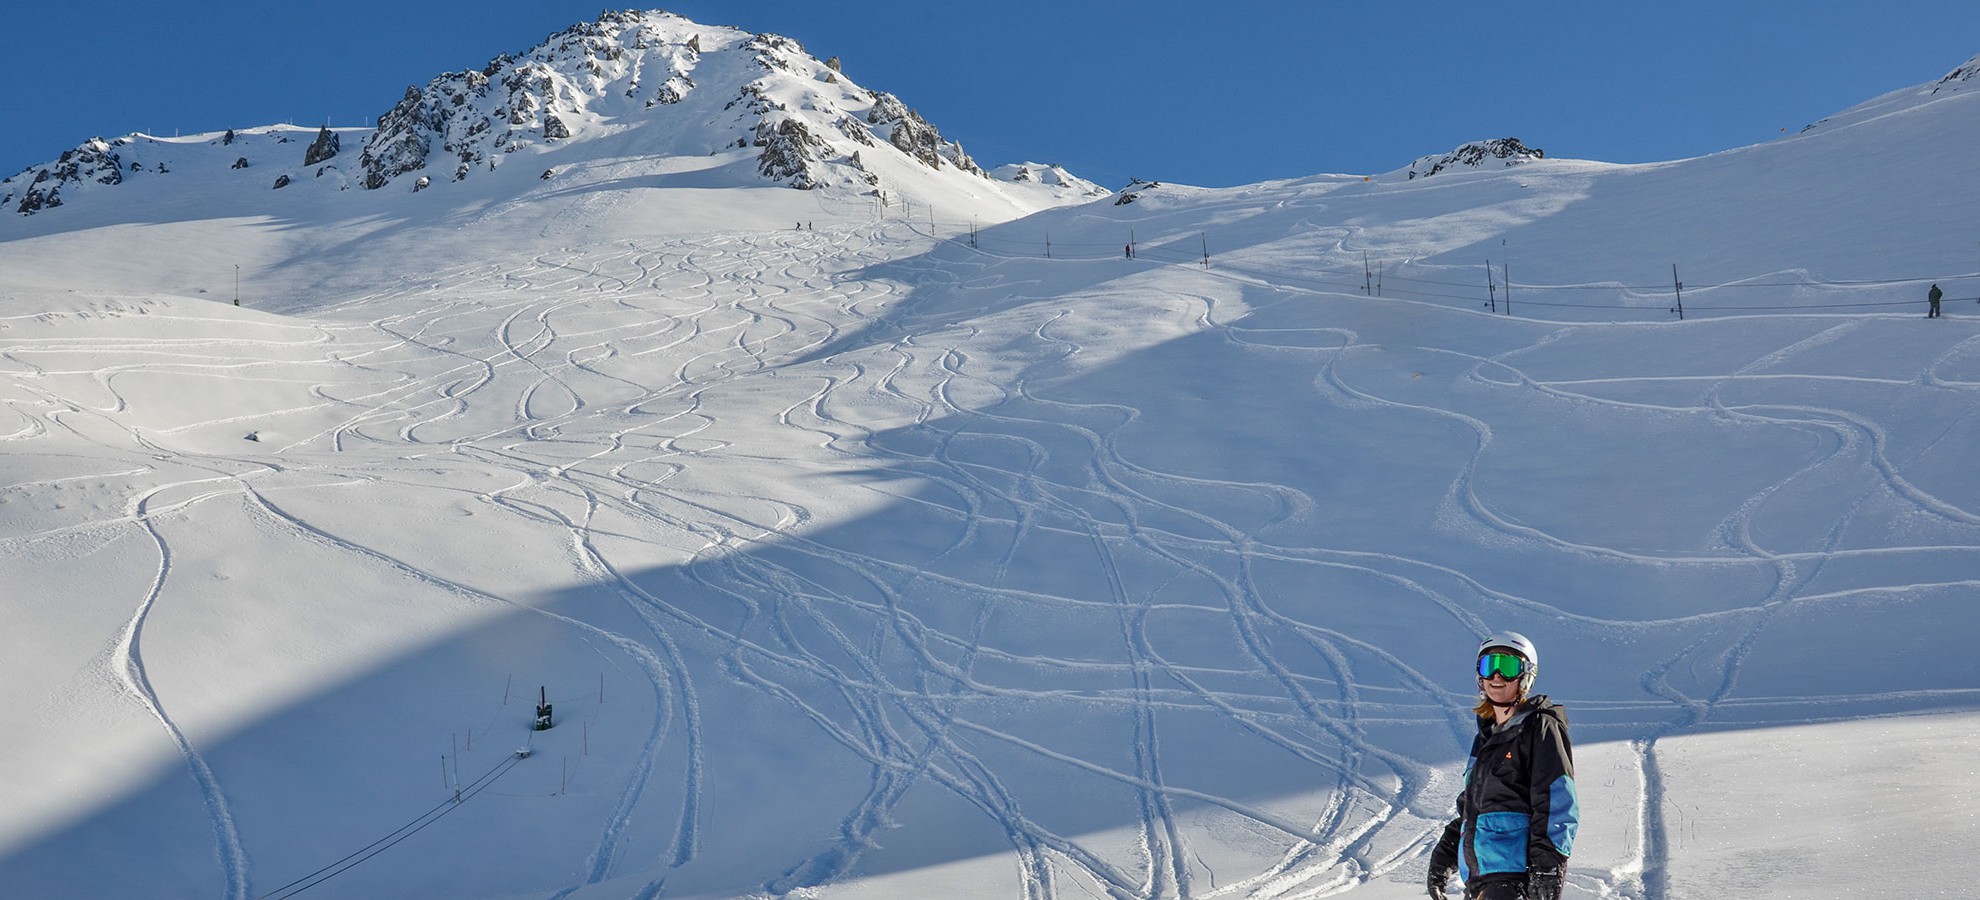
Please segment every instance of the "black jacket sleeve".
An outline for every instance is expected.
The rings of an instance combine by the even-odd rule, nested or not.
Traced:
[[[1528,841],[1528,863],[1531,870],[1558,869],[1564,867],[1570,854],[1579,819],[1578,798],[1575,784],[1571,742],[1568,735],[1564,713],[1555,708],[1533,717],[1528,729],[1529,808],[1533,810]]]
[[[1430,872],[1455,871],[1458,864],[1458,853],[1462,818],[1460,817],[1447,824],[1430,857]]]

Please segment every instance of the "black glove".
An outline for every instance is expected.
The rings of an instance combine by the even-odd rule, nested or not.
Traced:
[[[1445,890],[1445,885],[1447,881],[1455,872],[1454,868],[1433,866],[1429,870],[1427,883],[1428,895],[1432,900],[1449,900]]]
[[[1558,869],[1548,869],[1544,870],[1529,870],[1527,874],[1527,884],[1523,900],[1561,900],[1563,889],[1563,872]]]

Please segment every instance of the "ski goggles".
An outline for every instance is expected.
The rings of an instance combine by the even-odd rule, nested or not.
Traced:
[[[1516,681],[1527,671],[1527,661],[1515,654],[1496,652],[1481,654],[1477,661],[1478,677],[1485,680],[1496,674],[1507,681]]]

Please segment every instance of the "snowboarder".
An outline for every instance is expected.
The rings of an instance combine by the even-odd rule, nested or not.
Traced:
[[[1928,297],[1929,308],[1927,318],[1941,317],[1941,301],[1944,294],[1936,283],[1929,288]]]
[[[1475,663],[1481,700],[1476,708],[1478,727],[1454,819],[1446,827],[1431,856],[1427,891],[1432,900],[1449,900],[1444,887],[1451,874],[1460,876],[1467,900],[1560,900],[1563,874],[1578,827],[1578,802],[1565,711],[1543,695],[1528,696],[1538,670],[1537,650],[1528,638],[1515,632],[1497,632],[1480,643]]]

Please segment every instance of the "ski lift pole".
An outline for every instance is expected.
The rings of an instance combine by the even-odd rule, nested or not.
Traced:
[[[1682,302],[1682,283],[1680,279],[1677,264],[1673,264],[1673,270],[1674,290],[1676,298],[1676,303],[1674,310],[1681,321],[1685,318]]]

